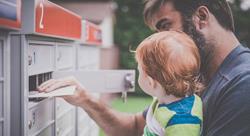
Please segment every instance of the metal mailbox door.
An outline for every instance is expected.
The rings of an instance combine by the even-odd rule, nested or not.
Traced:
[[[29,75],[34,75],[36,74],[49,72],[54,70],[54,52],[55,48],[53,45],[49,45],[52,43],[47,44],[37,43],[30,43],[28,53],[28,61]]]
[[[56,66],[58,70],[67,70],[72,69],[74,68],[75,56],[75,50],[74,46],[68,45],[64,45],[58,44],[57,48],[56,59]]]
[[[130,92],[134,91],[135,77],[135,71],[133,70],[84,70],[80,71],[76,71],[60,72],[53,72],[52,77],[55,78],[69,77],[72,76],[76,78],[86,89],[92,92],[105,93],[124,92]]]

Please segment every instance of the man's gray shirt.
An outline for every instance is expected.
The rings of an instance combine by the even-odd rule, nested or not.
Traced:
[[[250,50],[240,45],[233,50],[226,58],[221,65],[213,77],[208,86],[202,95],[204,116],[203,128],[202,135],[205,136],[250,136]]]

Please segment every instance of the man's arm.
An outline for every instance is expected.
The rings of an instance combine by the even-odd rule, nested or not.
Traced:
[[[55,80],[53,79],[48,81],[44,83],[38,88],[40,91],[47,92],[52,91],[58,88],[71,85],[75,85],[76,86],[76,90],[75,95],[71,96],[67,96],[63,97],[66,101],[76,106],[78,106],[84,109],[88,114],[104,131],[107,135],[112,136],[141,136],[143,132],[143,129],[145,125],[145,121],[142,113],[134,114],[128,114],[119,112],[114,110],[110,108],[103,102],[98,99],[97,99],[85,91],[84,87],[82,87],[80,83],[73,78],[64,78],[66,79]],[[81,124],[84,125],[89,125],[87,124]]]

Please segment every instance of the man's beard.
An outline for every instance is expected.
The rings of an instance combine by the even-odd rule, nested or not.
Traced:
[[[209,77],[209,69],[211,64],[211,60],[213,56],[213,53],[214,47],[212,43],[205,39],[204,35],[197,31],[193,23],[193,22],[190,17],[188,17],[183,19],[183,31],[191,37],[194,41],[199,50],[200,57],[201,63],[200,70],[201,76],[201,80],[206,84],[208,83],[211,77]]]

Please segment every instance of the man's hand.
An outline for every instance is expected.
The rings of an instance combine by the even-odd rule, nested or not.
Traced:
[[[73,105],[78,106],[84,109],[92,119],[96,121],[96,122],[104,131],[107,135],[114,136],[141,136],[143,132],[143,129],[145,125],[145,121],[143,117],[142,113],[135,114],[131,114],[121,113],[111,109],[104,103],[100,100],[95,98],[88,94],[84,88],[75,78],[71,77],[67,78],[59,79],[52,79],[45,82],[38,87],[38,90],[42,92],[49,92],[54,90],[60,88],[68,86],[76,86],[76,90],[74,95],[70,96],[64,96],[63,98],[68,102]]]
[[[68,78],[56,79],[52,79],[45,82],[41,84],[38,88],[39,91],[42,92],[50,92],[56,89],[68,86],[76,86],[76,90],[74,95],[68,96],[63,96],[64,99],[71,104],[77,106],[81,106],[83,104],[84,98],[85,100],[88,96],[87,93],[82,85],[73,77],[66,77]]]

